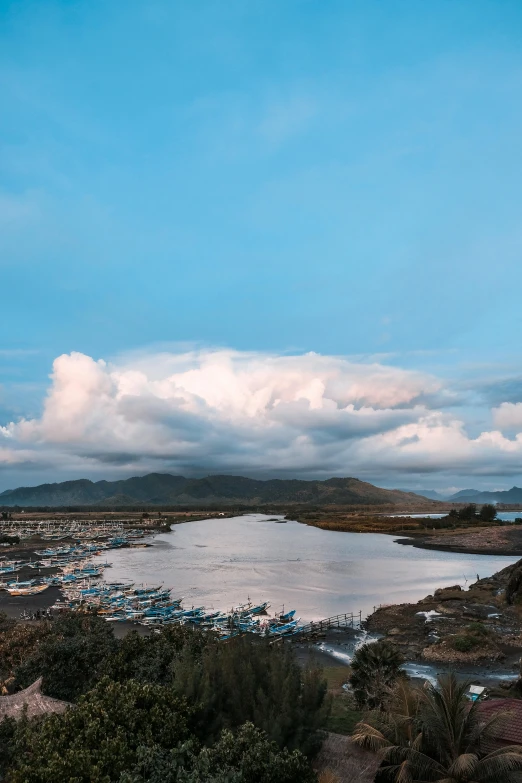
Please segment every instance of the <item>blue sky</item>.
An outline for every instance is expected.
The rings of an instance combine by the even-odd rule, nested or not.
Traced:
[[[519,410],[498,416],[490,410],[521,400],[520,344],[522,125],[522,8],[520,3],[449,0],[428,3],[286,0],[195,2],[4,2],[0,2],[0,249],[2,308],[0,425],[41,418],[54,359],[74,351],[121,369],[144,356],[219,348],[280,357],[310,352],[426,373],[437,378],[452,399],[445,402],[473,439],[501,423],[509,440],[517,434]],[[472,467],[435,467],[415,480],[408,470],[391,480],[386,464],[369,478],[385,483],[458,484],[476,475]],[[5,459],[3,484],[48,476],[44,462],[58,478],[66,475],[70,463],[62,457],[41,462],[29,455],[26,461]],[[491,486],[511,484],[517,465],[505,469],[488,456],[480,478]],[[159,467],[203,471],[221,466],[203,458],[172,463],[167,455]],[[357,472],[358,463],[340,456],[329,465],[334,473]],[[283,468],[300,475],[317,472],[317,467],[299,468],[290,461]],[[81,463],[77,471],[94,476],[100,466]],[[9,448],[30,448],[10,434]],[[123,462],[118,470],[133,472],[141,465]],[[270,468],[256,463],[250,473]]]

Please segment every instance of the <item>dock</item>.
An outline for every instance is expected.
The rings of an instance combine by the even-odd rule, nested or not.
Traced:
[[[319,620],[313,621],[296,629],[290,638],[292,639],[301,640],[308,638],[312,638],[324,634],[327,630],[348,628],[359,629],[362,627],[362,610],[356,613],[352,612],[337,615]]]

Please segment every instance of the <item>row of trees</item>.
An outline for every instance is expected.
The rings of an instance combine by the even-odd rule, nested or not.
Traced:
[[[352,683],[358,703],[369,711],[364,719],[357,726],[352,740],[360,746],[379,754],[382,761],[375,783],[513,783],[522,779],[522,746],[511,746],[488,752],[498,723],[509,718],[507,714],[498,714],[487,722],[481,720],[478,702],[470,703],[466,695],[470,683],[458,681],[454,674],[439,678],[437,686],[431,685],[421,688],[413,685],[401,669],[402,657],[391,643],[385,640],[363,646],[356,654],[352,666]]]
[[[288,647],[270,647],[264,639],[237,638],[221,644],[210,634],[186,627],[171,627],[145,638],[134,632],[121,640],[115,639],[108,624],[97,616],[73,614],[42,625],[38,638],[20,635],[20,626],[4,632],[4,648],[17,686],[25,687],[43,674],[43,691],[48,695],[76,703],[74,709],[36,721],[4,722],[0,725],[0,763],[9,782],[42,783],[60,780],[130,783],[212,780],[218,783],[272,782],[297,783],[316,780],[307,758],[320,747],[321,731],[327,712],[326,687],[318,670],[301,670]]]
[[[452,509],[447,516],[451,519],[468,522],[475,520],[479,520],[483,522],[493,522],[497,516],[497,509],[495,505],[491,504],[483,504],[477,512],[477,505],[473,503],[470,503],[460,509]]]

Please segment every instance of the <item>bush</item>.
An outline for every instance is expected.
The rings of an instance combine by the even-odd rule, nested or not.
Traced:
[[[193,744],[188,743],[167,751],[157,747],[151,748],[143,747],[138,750],[138,762],[132,771],[123,774],[117,783],[255,783],[313,783],[317,778],[304,756],[297,751],[279,750],[276,744],[270,742],[264,733],[247,723],[235,734],[225,730],[214,746],[196,753]]]
[[[472,634],[476,636],[489,636],[491,632],[486,626],[479,622],[471,622],[467,627],[467,631]]]
[[[46,625],[46,635],[33,651],[15,670],[16,684],[23,689],[33,683],[38,677],[43,676],[43,690],[47,695],[67,701],[74,701],[89,689],[101,678],[106,659],[117,650],[118,644],[108,623],[97,615],[67,614]]]
[[[464,635],[459,635],[452,638],[451,643],[453,649],[459,652],[468,652],[473,649],[480,643],[478,639],[472,636]]]
[[[29,721],[20,730],[24,732],[25,752],[20,756],[10,779],[15,783],[40,783],[44,781],[74,781],[80,783],[117,781],[122,773],[137,763],[137,749],[142,746],[155,746],[168,749],[188,739],[192,710],[170,690],[160,686],[142,685],[132,681],[122,684],[103,679],[87,696],[81,698],[77,706],[61,715],[52,715],[40,721]]]

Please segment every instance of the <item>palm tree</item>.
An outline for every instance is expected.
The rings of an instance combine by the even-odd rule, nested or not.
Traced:
[[[380,708],[391,686],[403,675],[400,668],[404,660],[401,654],[394,645],[384,639],[376,642],[365,644],[356,651],[351,664],[351,670],[350,683],[353,689],[355,697],[359,706],[366,706],[372,709]]]
[[[353,737],[355,743],[380,754],[383,760],[378,779],[399,783],[514,783],[521,780],[522,762],[522,746],[509,746],[487,753],[483,748],[492,736],[495,725],[507,717],[506,713],[498,714],[486,723],[481,721],[477,703],[471,704],[465,695],[470,683],[457,681],[454,674],[439,678],[438,687],[429,685],[423,690],[413,689],[406,684],[398,685],[390,695],[386,710],[381,714],[370,714],[367,720],[358,724]]]

